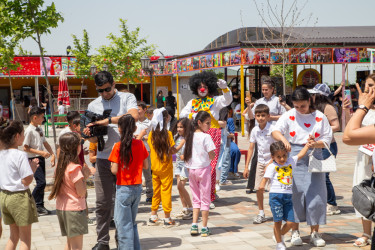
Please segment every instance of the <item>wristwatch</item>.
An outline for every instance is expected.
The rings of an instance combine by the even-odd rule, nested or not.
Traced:
[[[112,123],[111,118],[112,117],[108,117],[108,123],[111,124]]]
[[[362,109],[363,110],[367,113],[369,111],[369,107],[368,109],[365,105],[362,104],[358,106],[358,109]]]

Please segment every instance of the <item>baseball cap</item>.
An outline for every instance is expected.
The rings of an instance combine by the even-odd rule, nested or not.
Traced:
[[[331,91],[327,84],[323,83],[319,83],[315,85],[313,89],[308,89],[309,93],[314,94],[320,94],[328,97],[330,95]]]

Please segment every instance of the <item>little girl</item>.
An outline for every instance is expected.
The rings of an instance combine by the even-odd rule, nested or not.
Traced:
[[[292,177],[293,179],[292,171],[296,166],[298,161],[304,157],[311,146],[311,142],[308,142],[296,156],[288,158],[288,152],[283,142],[279,141],[271,143],[270,150],[273,161],[266,169],[266,171],[259,187],[259,190],[263,192],[268,181],[271,181],[269,197],[269,203],[273,215],[274,225],[274,235],[273,239],[277,242],[276,250],[286,249],[286,247],[283,239],[285,234],[289,231],[294,223],[294,216],[292,198],[292,188],[293,184]],[[286,223],[281,228],[283,219]]]
[[[85,180],[87,179],[89,174],[82,170],[82,166],[80,164],[79,155],[81,150],[80,137],[76,132],[69,132],[61,136],[59,140],[60,149],[53,187],[50,195],[49,196],[49,200],[56,198],[56,211],[60,226],[62,236],[67,236],[67,244],[65,249],[82,249],[83,245],[83,234],[88,234],[88,225],[86,207],[86,187]]]
[[[199,234],[198,227],[198,220],[200,209],[202,212],[202,225],[201,236],[205,237],[209,235],[210,231],[207,226],[209,212],[211,199],[210,197],[211,183],[211,171],[210,162],[215,156],[215,146],[209,134],[205,133],[210,129],[211,123],[211,118],[209,113],[204,111],[199,111],[196,116],[195,120],[193,122],[193,131],[186,136],[186,143],[184,153],[184,160],[186,163],[186,167],[189,168],[189,182],[193,200],[193,223],[190,232],[193,237]]]
[[[165,216],[164,225],[166,227],[176,226],[176,222],[170,218],[170,213],[172,209],[172,197],[173,171],[172,155],[182,148],[183,144],[175,148],[175,143],[171,132],[167,130],[167,124],[168,112],[163,108],[154,110],[151,122],[152,131],[149,134],[148,139],[148,143],[150,147],[150,152],[152,176],[154,192],[153,194],[151,210],[151,216],[147,224],[151,226],[155,225],[159,225],[159,221],[157,213],[161,200]]]
[[[177,179],[177,186],[179,193],[183,209],[181,213],[177,214],[177,217],[181,218],[185,220],[192,219],[193,215],[193,210],[191,201],[190,196],[185,187],[186,183],[188,179],[188,170],[185,165],[183,157],[184,146],[176,153],[176,160],[175,175]],[[191,129],[191,121],[187,118],[182,118],[177,121],[176,128],[174,132],[175,136],[175,141],[177,146],[184,145],[185,139],[185,135],[189,134]]]
[[[23,145],[24,135],[24,131],[22,122],[16,121],[10,122],[5,119],[0,117],[0,158],[2,162],[1,166],[0,183],[0,201],[3,221],[5,225],[9,225],[10,229],[10,236],[5,249],[16,249],[19,240],[21,241],[20,249],[31,249],[31,231],[32,223],[38,222],[38,218],[35,201],[29,189],[29,186],[33,179],[33,175],[38,167],[38,159],[34,159],[30,164],[26,153],[18,150],[19,146]]]
[[[133,138],[133,133],[137,130],[135,119],[129,114],[128,114],[121,117],[118,122],[119,131],[121,135],[120,142],[117,142],[114,146],[108,160],[111,161],[111,172],[117,177],[116,194],[114,214],[114,220],[116,225],[118,240],[118,249],[140,249],[140,244],[136,221],[136,217],[141,196],[142,188],[142,170],[148,168],[148,152],[143,142]]]

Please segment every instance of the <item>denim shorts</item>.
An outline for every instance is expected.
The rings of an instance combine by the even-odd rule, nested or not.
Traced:
[[[177,163],[174,169],[174,175],[178,175],[182,177],[188,178],[189,177],[189,173],[188,170],[183,162],[177,162]]]
[[[273,216],[273,221],[276,222],[284,221],[293,222],[295,221],[294,216],[293,206],[292,199],[292,194],[274,193],[270,193],[269,196],[269,205],[270,205]]]

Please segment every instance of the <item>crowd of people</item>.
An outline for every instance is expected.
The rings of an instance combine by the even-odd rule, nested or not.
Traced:
[[[10,228],[10,236],[5,249],[15,249],[19,241],[21,249],[31,249],[31,225],[38,221],[38,216],[52,214],[44,205],[46,178],[45,162],[48,158],[55,169],[54,183],[48,199],[56,199],[56,211],[62,235],[67,237],[66,249],[83,249],[83,235],[88,233],[88,216],[86,180],[94,174],[96,202],[96,221],[97,243],[92,250],[109,249],[109,231],[112,219],[115,224],[117,249],[141,249],[136,220],[143,184],[146,188],[146,203],[150,204],[150,216],[147,222],[149,226],[173,227],[179,224],[178,219],[191,220],[190,235],[206,237],[212,233],[208,227],[209,210],[215,208],[215,201],[222,186],[231,185],[230,176],[238,177],[238,166],[241,154],[234,140],[235,123],[233,111],[240,100],[239,89],[230,90],[224,80],[218,80],[215,74],[207,71],[195,74],[190,79],[190,88],[196,97],[188,102],[181,111],[179,121],[175,117],[175,101],[171,92],[166,99],[159,91],[156,100],[157,108],[149,107],[142,101],[137,101],[134,94],[116,91],[112,75],[108,72],[102,71],[95,75],[95,85],[100,96],[89,104],[88,111],[98,114],[110,109],[110,117],[90,124],[81,129],[81,117],[78,111],[69,111],[65,117],[69,125],[60,131],[56,153],[48,143],[40,127],[44,119],[44,110],[37,106],[29,107],[30,125],[24,130],[22,122],[0,118],[0,157],[3,161],[3,173],[0,177],[0,206],[2,219]],[[243,114],[248,122],[249,144],[243,177],[248,179],[247,194],[255,191],[259,213],[253,220],[253,224],[261,224],[267,221],[264,206],[264,192],[269,190],[269,202],[274,223],[274,239],[277,249],[286,249],[284,235],[291,231],[291,244],[295,246],[303,245],[299,228],[304,221],[310,228],[310,242],[313,246],[322,247],[326,244],[319,232],[319,226],[326,224],[327,216],[339,214],[334,186],[326,172],[309,173],[309,153],[321,161],[339,152],[333,133],[341,129],[339,116],[346,115],[348,122],[344,135],[344,142],[350,144],[374,143],[374,125],[375,73],[366,79],[363,93],[357,85],[358,95],[351,102],[347,99],[340,100],[345,112],[338,115],[334,105],[339,88],[332,93],[327,84],[318,84],[312,89],[298,88],[291,94],[291,104],[275,94],[275,86],[271,79],[263,81],[261,87],[263,97],[255,101],[249,94],[245,100],[247,107]],[[372,176],[372,156],[359,150],[354,173],[353,186]],[[353,244],[359,247],[371,244],[371,222],[358,213],[363,225],[363,234]],[[172,218],[172,191],[174,175],[177,180],[177,188],[183,209]],[[107,131],[103,146],[91,126],[105,126]],[[89,140],[90,146],[87,152],[83,147],[83,139]],[[29,187],[34,178],[37,184],[31,194]],[[357,110],[350,120],[350,104]],[[160,205],[164,213],[163,219],[159,218],[158,212]],[[85,162],[85,154],[89,154],[90,166]],[[199,227],[199,215],[202,219]],[[186,188],[188,182],[190,190]]]

